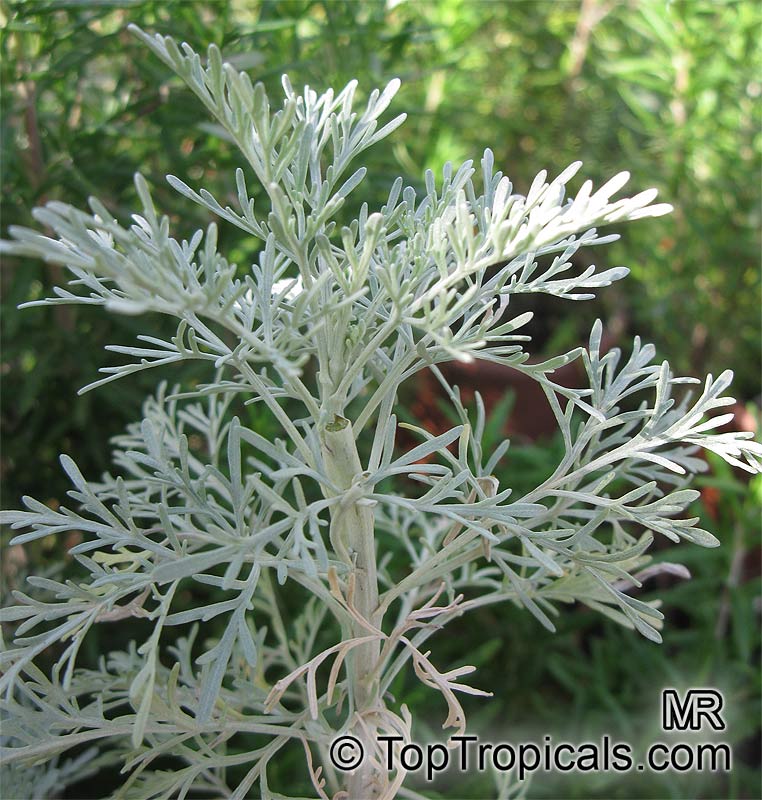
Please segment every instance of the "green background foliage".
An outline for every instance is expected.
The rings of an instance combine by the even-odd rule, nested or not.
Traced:
[[[287,72],[295,86],[338,87],[357,77],[363,94],[397,76],[404,82],[394,109],[408,112],[408,122],[370,155],[367,201],[380,201],[397,173],[420,184],[425,167],[439,172],[446,161],[461,162],[492,146],[497,164],[523,191],[541,167],[555,174],[573,160],[585,161],[585,174],[598,182],[623,169],[631,170],[633,191],[655,186],[676,213],[635,227],[599,256],[602,262],[630,266],[632,278],[601,292],[596,303],[562,308],[550,299],[537,309],[537,355],[583,342],[596,315],[623,341],[639,332],[680,372],[699,375],[732,367],[737,398],[758,403],[760,364],[760,216],[762,9],[752,0],[501,2],[442,0],[438,2],[143,2],[3,2],[1,39],[2,225],[29,224],[31,207],[54,198],[80,205],[95,194],[123,221],[135,204],[132,174],[139,169],[182,236],[207,222],[204,211],[175,194],[162,178],[170,172],[223,198],[234,189],[235,156],[178,81],[125,30],[130,21],[202,48],[211,42],[277,96],[281,73]],[[606,733],[637,745],[655,739],[657,694],[661,686],[716,686],[726,692],[736,761],[731,776],[638,775],[628,781],[604,776],[537,776],[530,797],[753,797],[759,786],[759,578],[748,573],[759,551],[760,479],[748,486],[715,463],[705,485],[715,499],[711,526],[724,545],[717,550],[680,549],[695,578],[667,591],[667,636],[661,649],[582,610],[570,611],[553,637],[526,614],[489,610],[469,619],[443,642],[455,664],[466,649],[479,669],[479,685],[496,688],[496,699],[467,707],[474,730],[513,741],[568,737],[577,742]],[[2,269],[3,507],[16,507],[23,493],[63,501],[67,485],[57,461],[59,451],[75,454],[84,473],[94,478],[110,465],[106,440],[138,417],[140,401],[155,385],[149,372],[77,398],[76,393],[108,359],[104,344],[131,344],[146,322],[86,308],[45,307],[16,312],[17,303],[46,296],[63,279],[55,267],[7,260]],[[551,441],[518,449],[500,482],[534,481],[546,475],[557,445]],[[223,226],[220,234],[233,262],[248,264],[256,246]],[[485,777],[473,776],[457,786],[458,796],[485,797],[492,791]],[[421,719],[437,720],[439,709],[426,709],[411,688],[409,701]],[[23,566],[6,557],[3,568],[7,584],[15,583]],[[25,555],[31,559],[55,558],[40,545]],[[150,321],[157,336],[166,333],[158,319]],[[71,798],[94,790],[80,785]]]

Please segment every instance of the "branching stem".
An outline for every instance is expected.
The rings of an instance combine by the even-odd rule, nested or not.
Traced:
[[[337,550],[349,560],[353,578],[353,595],[348,598],[362,617],[374,625],[378,606],[378,585],[374,530],[374,516],[372,506],[360,504],[355,498],[332,508],[332,539]],[[349,491],[362,471],[351,422],[343,417],[337,417],[334,421],[325,426],[322,437],[322,450],[327,475],[338,490],[352,497]],[[350,683],[356,714],[361,715],[380,705],[379,684],[376,668],[380,652],[379,640],[358,646],[349,659]],[[368,797],[374,780],[372,765],[368,759],[349,779],[348,789],[350,797]],[[367,631],[357,622],[353,636],[367,636]],[[358,729],[357,734],[366,738],[368,732]]]

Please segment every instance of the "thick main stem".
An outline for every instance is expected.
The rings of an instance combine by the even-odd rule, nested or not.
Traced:
[[[379,601],[374,532],[374,517],[372,508],[358,503],[352,496],[353,481],[362,471],[351,422],[343,417],[338,417],[324,428],[322,440],[322,451],[327,474],[333,484],[345,494],[341,503],[333,508],[331,523],[331,540],[335,551],[350,567],[354,585],[353,605],[363,618],[373,624]],[[380,707],[379,680],[376,671],[380,653],[380,641],[376,640],[360,645],[353,650],[349,659],[350,679],[356,712],[365,718],[366,726],[357,728],[355,734],[363,742],[366,756],[362,765],[349,778],[347,789],[350,800],[368,800],[375,796],[380,776],[374,775],[369,756],[374,752],[373,727],[367,713]],[[354,624],[353,635],[358,637],[368,636],[368,631],[359,621]]]

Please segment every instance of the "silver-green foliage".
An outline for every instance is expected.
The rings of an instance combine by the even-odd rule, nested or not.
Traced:
[[[268,766],[285,747],[300,746],[316,793],[324,797],[345,785],[325,755],[339,731],[396,731],[408,738],[414,719],[386,693],[400,670],[409,668],[447,701],[446,727],[466,727],[457,692],[481,693],[459,681],[472,667],[440,672],[421,645],[447,622],[472,608],[505,601],[525,608],[551,630],[558,602],[581,601],[658,642],[661,614],[655,606],[630,596],[654,532],[712,547],[718,541],[682,514],[698,493],[684,486],[705,464],[696,454],[700,446],[751,472],[760,470],[762,446],[737,433],[717,433],[731,375],[710,376],[696,396],[674,392],[681,379],[636,339],[630,358],[600,350],[601,324],[594,325],[588,346],[541,363],[529,363],[523,332],[532,314],[511,315],[511,296],[540,291],[579,301],[628,273],[624,268],[576,271],[571,259],[581,248],[609,241],[596,227],[666,213],[652,191],[612,201],[628,177],[622,172],[594,193],[589,181],[568,201],[564,187],[581,166],[577,162],[549,182],[542,171],[525,197],[514,193],[486,150],[477,183],[472,162],[445,171],[440,186],[429,173],[423,198],[397,179],[384,206],[341,228],[336,214],[365,178],[365,168],[348,169],[361,153],[401,124],[403,115],[378,127],[399,82],[371,94],[363,111],[354,111],[355,82],[338,93],[295,92],[285,78],[283,106],[273,112],[262,86],[222,62],[218,49],[210,47],[206,68],[189,46],[135,32],[182,77],[240,150],[246,164],[236,172],[237,201],[231,207],[169,175],[174,189],[263,243],[258,261],[245,276],[218,251],[215,224],[178,242],[155,210],[144,178],[135,177],[142,209],[125,228],[95,199],[88,213],[56,201],[34,212],[51,235],[16,227],[4,251],[65,266],[74,277],[49,303],[92,303],[120,313],[158,312],[178,319],[177,334],[167,341],[142,335],[138,346],[109,348],[130,358],[87,389],[146,368],[192,359],[210,361],[210,383],[185,392],[162,389],[145,404],[144,420],[115,440],[116,475],[88,482],[67,455],[61,462],[73,483],[71,509],[25,499],[27,511],[3,512],[2,521],[22,530],[16,544],[71,530],[85,535],[70,551],[83,577],[75,582],[33,576],[0,618],[18,626],[1,656],[5,774],[17,782],[31,762],[47,787],[89,767],[56,760],[72,747],[94,742],[100,759],[123,762],[129,775],[116,797],[173,797],[201,791],[231,798],[285,796],[268,785]],[[542,386],[564,439],[565,455],[548,479],[521,498],[492,477],[510,442],[489,454],[481,448],[486,419],[480,400],[471,415],[436,366],[452,360],[487,360],[522,372]],[[399,386],[425,367],[437,373],[462,424],[439,436],[407,424],[421,444],[400,452],[395,407]],[[129,618],[147,622],[145,639],[103,656],[97,668],[77,667],[77,653],[92,627]],[[352,796],[392,797],[406,777],[369,766],[346,784]],[[231,405],[263,403],[283,434],[271,442],[232,415]],[[572,390],[553,383],[554,369],[581,358],[590,385]],[[296,617],[283,612],[283,601],[297,584],[309,599]],[[261,184],[270,203],[262,212],[249,197],[247,172]],[[38,655],[57,654],[51,675],[34,665]],[[167,772],[152,763],[168,753],[183,765]],[[196,588],[211,587],[224,599],[206,605]],[[239,746],[243,734],[256,735],[256,746]]]

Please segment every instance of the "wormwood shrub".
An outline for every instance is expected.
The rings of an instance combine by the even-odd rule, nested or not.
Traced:
[[[231,207],[169,175],[174,189],[263,243],[258,261],[243,278],[217,249],[215,224],[178,242],[153,206],[146,181],[135,177],[142,208],[126,229],[94,198],[90,214],[56,201],[34,212],[51,235],[13,227],[4,251],[63,265],[74,275],[47,303],[94,303],[120,313],[160,312],[179,320],[171,341],[142,335],[138,346],[109,348],[131,358],[86,388],[189,358],[210,362],[210,383],[184,391],[163,388],[145,404],[144,419],[115,440],[115,475],[88,482],[67,455],[60,460],[73,485],[74,508],[53,508],[27,497],[25,511],[3,512],[2,522],[27,530],[12,541],[21,544],[53,534],[80,530],[85,538],[70,551],[82,575],[75,582],[32,576],[0,619],[19,625],[1,660],[6,794],[38,797],[109,762],[123,765],[126,778],[116,797],[289,797],[307,776],[320,797],[393,798],[402,788],[405,770],[385,771],[376,739],[381,733],[412,739],[414,719],[387,690],[401,670],[409,670],[444,700],[444,728],[462,734],[467,724],[458,693],[488,695],[463,681],[472,666],[443,670],[424,642],[451,620],[488,603],[523,606],[549,629],[560,603],[582,602],[659,642],[659,609],[626,593],[640,582],[654,532],[712,547],[718,540],[681,514],[698,493],[684,487],[705,464],[695,453],[700,446],[749,471],[760,471],[762,446],[737,433],[714,433],[727,417],[706,415],[727,403],[728,372],[675,400],[679,379],[636,338],[630,357],[600,352],[601,324],[594,325],[588,345],[541,363],[530,363],[523,332],[532,314],[510,315],[512,294],[542,291],[577,301],[627,274],[624,268],[575,272],[569,259],[583,247],[610,241],[596,226],[665,214],[653,190],[612,201],[629,176],[622,172],[595,192],[588,181],[567,201],[564,188],[581,166],[576,162],[551,181],[538,174],[526,197],[516,194],[485,151],[477,190],[472,163],[445,169],[440,187],[429,173],[423,198],[397,180],[379,212],[362,205],[357,220],[341,228],[335,216],[366,175],[352,161],[403,122],[401,115],[378,127],[399,83],[371,93],[364,111],[353,112],[355,82],[338,93],[295,92],[285,77],[283,106],[273,113],[262,86],[225,64],[213,46],[206,64],[186,45],[134,31],[181,76],[231,138],[270,200],[262,213],[249,197],[245,168],[236,171],[237,200]],[[492,475],[497,464],[510,456],[508,440],[483,453],[484,406],[470,415],[437,366],[451,360],[485,359],[524,372],[542,387],[562,433],[565,453],[548,479],[518,498]],[[406,424],[421,444],[400,447],[394,409],[400,384],[427,367],[437,375],[461,423],[440,436]],[[103,654],[96,668],[77,667],[77,654],[92,627],[130,621],[145,635],[122,651]],[[363,743],[367,758],[352,774],[331,765],[328,748],[339,733],[352,733]],[[283,433],[271,442],[232,415],[237,402],[262,404]],[[581,358],[590,386],[571,390],[553,382],[554,368]],[[286,779],[274,766],[294,748],[303,748],[304,775]],[[34,662],[52,653],[55,661],[49,675]]]

